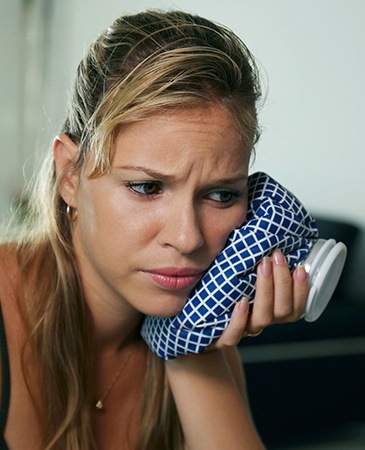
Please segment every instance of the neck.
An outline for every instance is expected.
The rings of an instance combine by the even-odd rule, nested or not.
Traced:
[[[140,340],[140,335],[139,333],[141,321],[143,320],[143,315],[128,305],[122,304],[115,305],[106,301],[99,301],[89,302],[88,300],[87,304],[92,317],[93,337],[93,344],[96,353],[110,353],[117,352],[127,345]]]
[[[123,348],[128,346],[140,340],[140,324],[142,319],[142,315],[139,315],[132,318],[128,317],[123,317],[117,318],[115,317],[107,319],[93,316],[93,343],[96,352],[101,353],[118,352]]]
[[[131,306],[129,302],[125,299],[115,290],[102,280],[90,263],[86,258],[80,257],[83,253],[78,244],[74,242],[76,255],[78,253],[78,269],[85,301],[91,315],[94,344],[96,351],[103,353],[104,349],[108,352],[109,349],[117,351],[123,347],[124,343],[130,342],[134,339],[139,339],[139,328],[144,315]]]

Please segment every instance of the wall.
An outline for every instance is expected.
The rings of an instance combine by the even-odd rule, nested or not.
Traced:
[[[16,53],[6,56],[8,71],[4,71],[5,82],[1,86],[1,137],[3,144],[0,150],[1,191],[0,210],[4,210],[21,182],[21,163],[37,148],[46,146],[61,120],[66,104],[65,92],[69,89],[71,77],[84,50],[93,39],[119,14],[136,12],[147,7],[162,8],[179,8],[200,14],[227,25],[236,31],[257,57],[261,65],[267,96],[261,112],[262,138],[257,147],[257,159],[251,170],[266,170],[295,193],[313,213],[341,218],[356,223],[365,228],[365,183],[363,173],[365,169],[365,133],[364,118],[365,90],[364,86],[365,74],[364,46],[365,42],[365,3],[361,0],[232,0],[225,2],[208,0],[160,1],[136,0],[125,2],[114,0],[65,0],[61,2],[47,0],[53,4],[48,40],[47,76],[43,79],[42,100],[37,104],[40,127],[36,138],[27,127],[27,147],[18,135],[22,130],[17,121],[22,88],[19,84],[18,72],[22,66],[17,51],[17,39],[13,44]],[[2,13],[2,35],[11,33],[11,27],[18,26],[19,0],[9,1],[3,6],[10,20],[5,20]],[[9,41],[1,41],[1,50],[8,49]]]
[[[363,50],[365,42],[365,3],[361,0],[309,0],[301,2],[289,0],[234,0],[223,2],[204,0],[199,2],[188,0],[177,2],[145,1],[132,1],[133,7],[124,6],[129,2],[80,0],[69,5],[70,19],[67,29],[73,36],[72,47],[67,49],[71,64],[75,66],[87,44],[120,13],[134,12],[146,7],[178,7],[201,14],[228,25],[239,34],[258,58],[263,68],[268,88],[268,96],[261,115],[261,122],[264,132],[257,150],[257,159],[254,169],[263,168],[271,173],[288,186],[313,210],[336,216],[340,216],[365,224],[365,206],[361,208],[362,201],[365,197],[365,181],[361,182],[365,165],[365,128],[363,124],[365,117],[363,106],[365,102],[365,63]]]
[[[21,170],[24,160],[21,150],[19,131],[19,118],[21,115],[21,101],[22,95],[21,84],[21,74],[22,70],[20,40],[18,34],[14,35],[10,45],[7,36],[12,35],[12,30],[19,30],[21,27],[21,21],[20,0],[9,1],[6,5],[1,4],[0,13],[0,54],[1,68],[0,99],[0,213],[4,212],[8,206],[11,197],[22,183],[21,176]]]

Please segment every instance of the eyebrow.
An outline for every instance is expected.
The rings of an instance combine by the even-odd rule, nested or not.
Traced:
[[[158,179],[162,181],[172,181],[176,179],[176,176],[172,175],[164,174],[162,173],[143,166],[130,165],[126,166],[117,166],[116,169],[123,170],[130,170],[142,172],[154,178]],[[245,173],[232,178],[225,178],[214,180],[214,184],[234,184],[242,181],[246,182],[248,177]]]
[[[164,174],[160,172],[141,166],[130,165],[128,166],[118,166],[115,168],[122,170],[130,170],[143,172],[151,177],[163,180],[170,181],[174,180],[176,178],[172,175]]]

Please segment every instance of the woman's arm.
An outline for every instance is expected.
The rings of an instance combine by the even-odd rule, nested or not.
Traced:
[[[222,449],[239,450],[260,450],[264,448],[259,438],[251,419],[242,368],[235,347],[228,345],[229,339],[234,338],[238,331],[241,336],[248,318],[248,302],[242,301],[236,307],[231,320],[231,333],[226,333],[224,347],[220,350],[212,349],[199,355],[188,355],[166,362],[166,372],[175,401],[186,442],[186,450],[218,450]]]
[[[264,448],[252,422],[247,402],[238,387],[228,363],[223,350],[217,350],[197,355],[189,355],[171,360],[166,363],[166,371],[179,415],[188,450],[220,450],[224,449],[235,450],[260,450]]]

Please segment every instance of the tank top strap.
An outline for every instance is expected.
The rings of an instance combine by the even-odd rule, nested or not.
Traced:
[[[8,448],[4,439],[4,434],[8,413],[10,397],[10,370],[8,352],[5,330],[4,322],[1,308],[0,304],[0,342],[1,364],[2,379],[1,390],[0,417],[0,450],[7,450]]]

